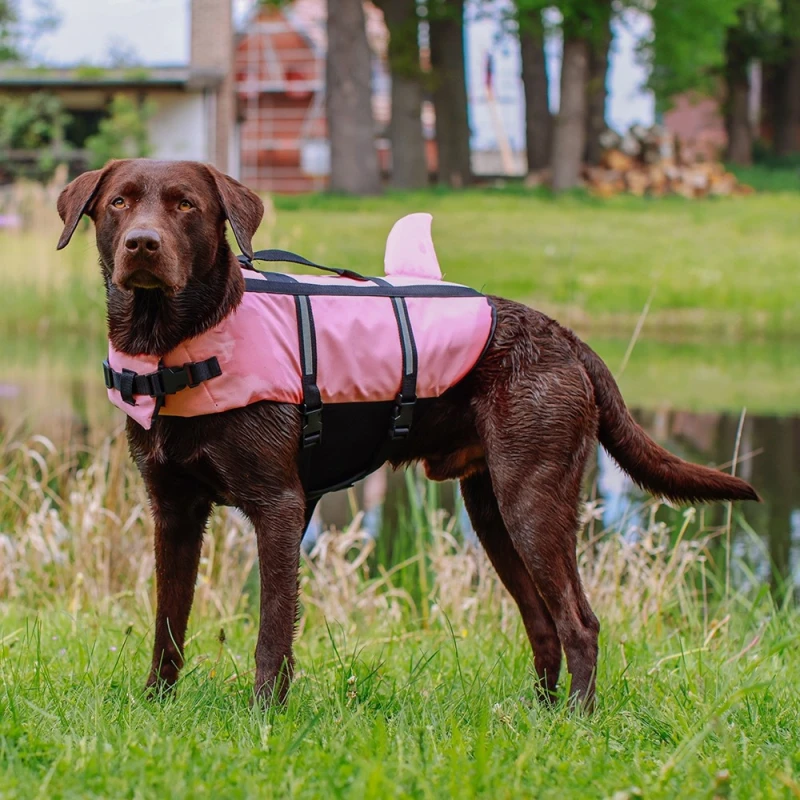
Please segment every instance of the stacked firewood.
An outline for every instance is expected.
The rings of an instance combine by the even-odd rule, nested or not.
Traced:
[[[661,127],[634,126],[624,137],[610,130],[602,134],[603,155],[601,165],[584,167],[583,177],[588,190],[596,196],[607,197],[622,193],[629,193],[636,196],[661,196],[673,194],[689,198],[751,194],[754,189],[738,182],[736,176],[726,170],[721,162],[691,161],[687,154],[682,154],[679,141]]]

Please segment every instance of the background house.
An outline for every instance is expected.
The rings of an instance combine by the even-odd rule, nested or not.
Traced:
[[[155,113],[147,122],[153,158],[186,159],[213,162],[222,169],[236,175],[239,171],[239,120],[233,84],[233,25],[229,9],[220,0],[191,0],[190,57],[187,65],[144,66],[112,68],[83,65],[54,68],[30,68],[8,67],[0,72],[0,103],[3,97],[26,97],[35,92],[44,91],[58,96],[70,118],[65,138],[75,148],[67,157],[73,173],[86,168],[86,155],[82,148],[88,138],[96,132],[115,94],[127,95],[137,102],[151,101]],[[36,160],[38,153],[17,152],[14,157],[20,160]]]
[[[74,64],[79,58],[97,58],[97,43],[78,46],[69,20],[83,9],[100,37],[114,15],[89,13],[88,0],[57,0],[65,16],[63,48],[56,39],[43,42],[43,52],[67,65],[57,68],[13,69],[0,72],[0,96],[46,90],[57,93],[74,119],[68,137],[78,149],[72,156],[74,171],[86,162],[81,148],[86,138],[95,132],[115,93],[152,101],[157,111],[148,124],[154,157],[207,160],[262,191],[298,192],[325,188],[329,158],[324,97],[327,4],[325,0],[296,0],[280,11],[249,0],[160,0],[158,16],[170,30],[153,31],[153,15],[145,7],[127,17],[125,32],[113,27],[105,31],[116,40],[122,32],[136,51],[147,51],[143,67],[110,69]],[[465,28],[472,167],[476,175],[524,174],[524,95],[521,82],[519,44],[502,23],[503,14],[478,13],[486,8],[475,0],[467,4]],[[634,60],[634,43],[646,16],[634,16],[617,26],[610,67],[608,117],[613,126],[623,129],[633,122],[652,123],[652,97],[638,88],[644,77]],[[388,38],[381,11],[366,2],[367,32],[373,54],[373,111],[377,149],[383,170],[390,170],[388,135],[391,85],[386,57]],[[552,110],[558,106],[560,42],[552,36],[547,45]],[[430,101],[421,108],[430,171],[435,172],[434,111]],[[494,104],[490,103],[486,89],[486,63],[492,61]],[[428,56],[423,25],[421,43],[423,63]],[[501,12],[510,0],[492,0]],[[153,58],[163,56],[170,64],[154,65]],[[512,160],[499,157],[503,144]],[[150,39],[159,39],[159,48],[151,47]],[[76,53],[71,66],[64,59]]]
[[[283,11],[268,7],[255,7],[242,26],[236,44],[235,66],[236,88],[243,117],[241,144],[242,178],[247,184],[259,189],[281,192],[295,192],[324,189],[329,169],[329,153],[325,108],[326,0],[296,0]],[[383,169],[389,169],[389,146],[386,138],[391,111],[389,70],[386,60],[388,37],[381,12],[371,4],[365,4],[367,33],[373,55],[373,115],[375,122],[376,144]],[[429,138],[433,136],[432,124],[428,124]],[[432,119],[432,107],[425,116]]]

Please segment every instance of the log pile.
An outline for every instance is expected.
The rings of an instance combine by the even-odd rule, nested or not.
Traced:
[[[602,135],[603,155],[601,165],[584,167],[583,178],[590,193],[604,198],[623,193],[629,193],[636,196],[662,196],[671,194],[691,198],[751,194],[754,190],[750,187],[739,183],[734,175],[726,170],[724,164],[717,162],[688,162],[681,155],[679,143],[673,135],[658,127],[633,126],[624,137],[610,130]]]

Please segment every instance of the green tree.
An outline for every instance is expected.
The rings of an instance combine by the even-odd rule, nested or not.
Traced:
[[[15,43],[14,27],[17,21],[16,9],[11,4],[10,0],[0,0],[0,63],[17,60],[19,56]]]
[[[549,166],[551,161],[551,153],[553,120],[549,108],[549,81],[545,51],[545,28],[543,18],[544,0],[518,0],[516,7],[516,19],[520,42],[521,67],[526,109],[526,153],[529,172],[541,170]]]
[[[781,134],[793,126],[780,124],[791,115],[797,120],[794,131],[800,123],[800,42],[800,29],[796,31],[798,0],[673,0],[669,3],[657,2],[652,10],[653,36],[642,44],[641,53],[651,68],[650,85],[655,91],[658,108],[665,109],[677,93],[696,91],[722,98],[728,140],[727,159],[735,163],[750,163],[755,134],[750,119],[750,67],[754,60],[777,66],[772,72],[779,76],[780,88],[777,93],[773,123],[776,131],[776,145],[782,141]],[[795,72],[791,72],[793,57],[797,59]],[[784,57],[788,64],[777,64]]]
[[[602,155],[601,136],[606,130],[607,83],[609,64],[609,52],[612,40],[612,29],[613,9],[611,0],[598,6],[595,21],[597,28],[590,40],[587,86],[586,161],[590,164],[599,164]]]
[[[388,60],[391,77],[391,112],[390,135],[392,159],[391,182],[394,187],[405,189],[419,188],[427,185],[428,177],[421,117],[424,77],[420,62],[418,0],[374,0],[375,4],[383,11],[385,23],[389,33]]]
[[[456,188],[469,184],[472,179],[470,141],[465,65],[464,28],[464,0],[428,0],[427,9],[429,27],[433,93],[433,99],[436,115],[436,135],[439,182]]]
[[[675,95],[692,90],[709,93],[716,89],[719,75],[725,64],[725,49],[728,30],[738,25],[738,9],[748,0],[672,0],[652,3],[646,0],[637,3],[651,14],[652,28],[650,36],[639,44],[640,57],[649,69],[649,85],[654,91],[658,109],[665,110]]]
[[[773,118],[775,155],[788,156],[800,153],[800,140],[798,136],[800,129],[800,0],[780,0],[781,40],[777,52],[773,69],[776,80]]]
[[[109,116],[100,122],[98,133],[86,139],[85,148],[89,154],[89,168],[94,169],[100,168],[111,159],[124,158],[146,157],[152,154],[147,124],[155,111],[152,101],[136,102],[128,96],[119,94],[113,97],[109,111]]]
[[[38,92],[23,98],[5,98],[0,101],[0,169],[15,177],[29,177],[45,181],[51,175],[60,154],[65,149],[64,130],[70,119],[57,96],[43,92]]]
[[[610,42],[609,31],[611,12],[611,0],[561,0],[557,4],[562,16],[563,48],[560,87],[560,107],[555,121],[551,159],[552,167],[552,183],[555,191],[573,188],[578,185],[585,152],[590,119],[590,70],[592,54],[608,48]],[[602,100],[602,126],[604,127],[605,95]],[[607,55],[601,61],[605,72]],[[598,107],[597,99],[593,98],[594,108]]]
[[[375,138],[375,130],[371,101],[371,54],[367,37],[364,10],[361,0],[328,0],[326,74],[326,110],[331,149],[331,165],[330,188],[334,191],[363,195],[379,193],[381,189]]]
[[[0,0],[0,63],[26,61],[32,60],[33,48],[40,37],[58,26],[60,20],[53,8],[51,0],[34,0],[29,5],[27,14],[21,13],[19,0]]]
[[[737,22],[727,29],[725,47],[725,64],[722,72],[725,91],[724,111],[728,141],[726,160],[738,164],[749,164],[752,160],[754,135],[750,115],[751,98],[750,67],[755,59],[768,62],[775,59],[781,44],[781,20],[778,5],[771,0],[746,0],[737,10]]]

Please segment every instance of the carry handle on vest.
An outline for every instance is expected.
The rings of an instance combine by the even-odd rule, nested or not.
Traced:
[[[360,281],[369,281],[370,279],[356,272],[347,269],[330,267],[315,263],[295,253],[279,249],[268,249],[254,252],[253,260],[269,262],[281,262],[294,263],[331,272],[340,276]],[[257,271],[252,262],[247,256],[241,255],[237,257],[245,269]]]

